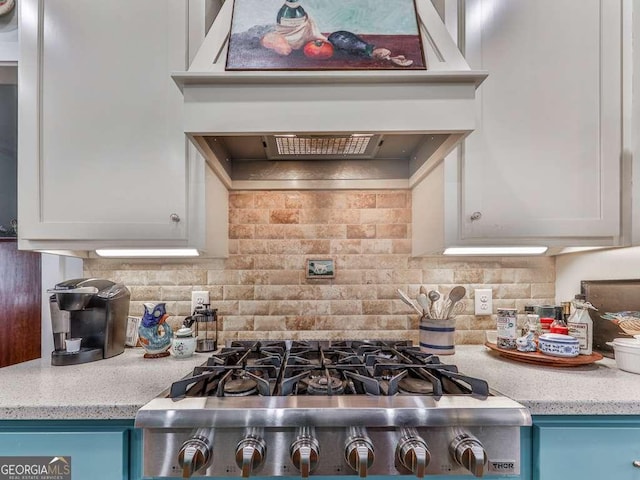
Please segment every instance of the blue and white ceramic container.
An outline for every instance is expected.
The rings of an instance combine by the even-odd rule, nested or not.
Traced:
[[[547,334],[540,335],[538,341],[538,347],[541,352],[548,355],[562,357],[575,357],[579,355],[580,346],[579,344],[579,340],[574,337],[567,335],[552,333],[545,333]]]
[[[451,355],[455,354],[455,319],[434,319],[423,317],[420,321],[419,341],[422,352],[438,355]]]
[[[196,339],[193,335],[192,329],[188,327],[182,327],[175,332],[175,335],[172,341],[172,350],[175,357],[182,358],[186,358],[191,356],[194,354],[196,346]]]

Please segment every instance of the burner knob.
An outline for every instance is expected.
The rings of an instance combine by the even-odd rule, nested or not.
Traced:
[[[415,429],[411,428],[403,428],[401,437],[396,449],[396,456],[400,464],[415,474],[417,478],[423,478],[425,475],[426,468],[430,461],[431,457],[428,447],[424,439],[420,437]]]
[[[472,474],[477,477],[482,477],[485,472],[485,466],[487,462],[487,455],[482,445],[478,439],[469,434],[463,433],[454,438],[449,447],[451,455],[459,464],[463,466]]]
[[[317,466],[319,459],[319,444],[313,433],[312,427],[299,427],[296,438],[290,447],[290,456],[294,465],[300,472],[301,478],[308,478],[310,474]]]
[[[242,440],[238,444],[236,450],[236,463],[241,469],[243,478],[248,478],[254,470],[258,469],[264,462],[266,457],[266,443],[259,434],[250,433]]]
[[[375,457],[373,443],[367,435],[364,428],[356,427],[350,427],[345,447],[345,458],[350,467],[358,473],[361,478],[365,478],[368,472],[368,468],[372,465]]]
[[[196,472],[207,465],[212,459],[213,432],[205,429],[198,429],[194,435],[188,440],[183,443],[179,451],[178,458],[179,465],[182,469],[182,478],[189,478]]]

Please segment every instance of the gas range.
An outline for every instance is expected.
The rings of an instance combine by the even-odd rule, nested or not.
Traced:
[[[520,427],[531,425],[531,417],[525,407],[490,390],[486,381],[461,374],[454,365],[449,365],[405,341],[266,342],[232,342],[214,354],[191,374],[173,383],[166,391],[139,410],[134,425],[143,429],[144,475],[156,477],[262,476],[387,475],[411,474],[421,478],[426,475],[517,475],[520,470]]]

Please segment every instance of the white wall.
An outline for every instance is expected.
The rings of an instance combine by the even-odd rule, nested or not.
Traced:
[[[46,290],[65,280],[76,278],[83,278],[83,260],[79,258],[47,254],[42,254],[41,260],[42,284],[42,304],[41,317],[42,321],[41,338],[41,360],[43,365],[50,365],[51,359],[51,353],[54,349],[53,338],[49,305],[49,295]]]
[[[606,250],[562,255],[556,257],[556,302],[571,300],[575,294],[580,292],[580,280],[640,279],[640,246],[627,248]]]

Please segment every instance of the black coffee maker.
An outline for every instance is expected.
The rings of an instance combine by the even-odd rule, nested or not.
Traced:
[[[52,365],[69,365],[85,363],[111,357],[124,352],[130,297],[130,292],[124,285],[104,279],[83,278],[64,281],[47,291],[50,295],[50,307],[54,340],[54,349],[51,361]],[[80,339],[80,349],[68,349],[67,340]]]

